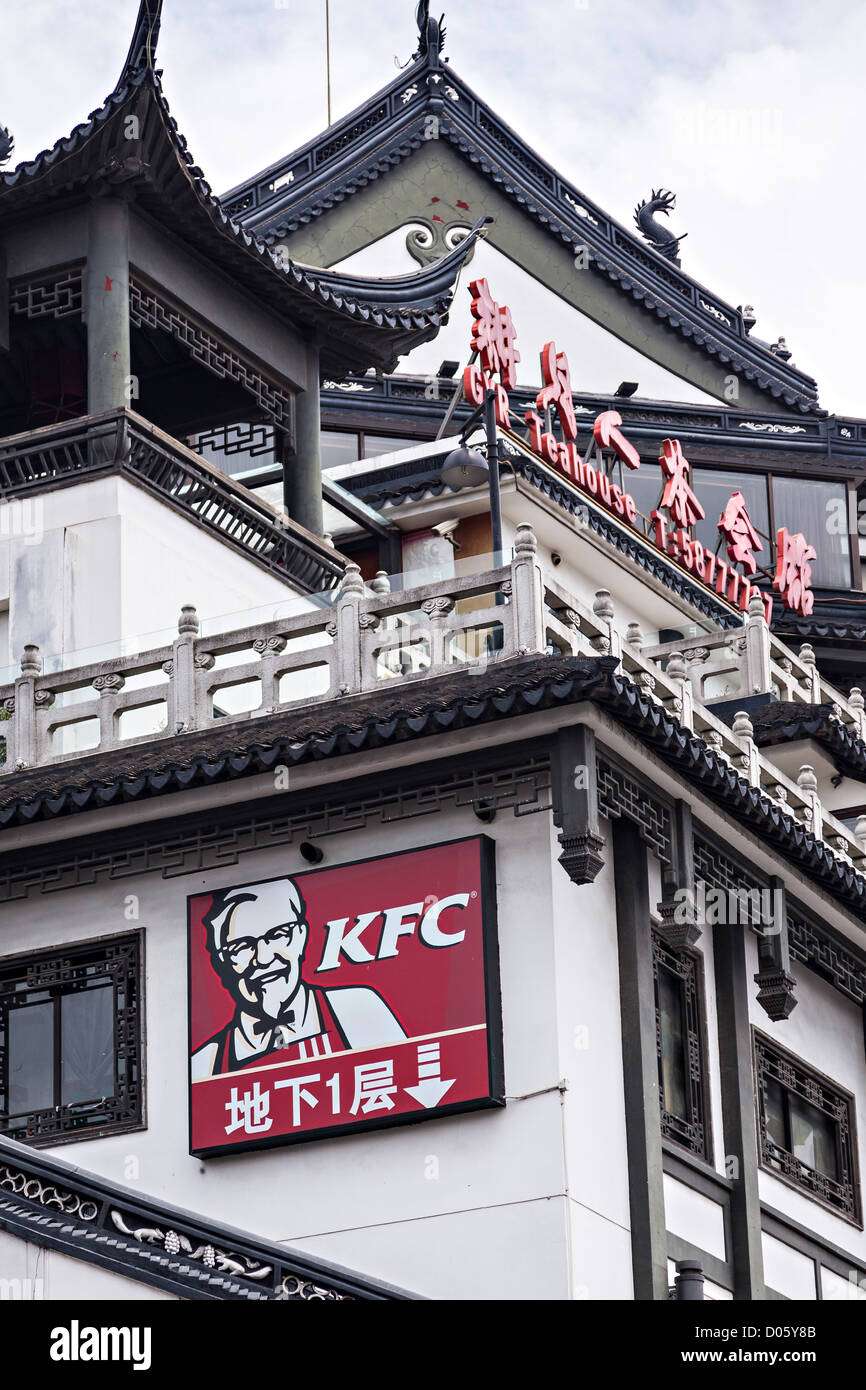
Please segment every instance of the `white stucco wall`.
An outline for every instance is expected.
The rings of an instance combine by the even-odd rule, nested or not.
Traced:
[[[187,1126],[186,897],[194,892],[305,868],[296,847],[247,855],[238,867],[166,880],[155,876],[78,888],[51,900],[35,899],[5,908],[0,926],[0,954],[9,955],[66,940],[129,931],[127,896],[134,892],[146,938],[147,1130],[57,1147],[58,1154],[90,1170],[196,1211],[433,1297],[564,1299],[598,1267],[599,1296],[630,1297],[630,1254],[623,1219],[624,1156],[615,1159],[618,1189],[602,1202],[600,1169],[589,1175],[577,1168],[566,1189],[566,1120],[575,1144],[585,1141],[585,1095],[568,1116],[559,1089],[563,1066],[563,1038],[573,1032],[571,1007],[564,1023],[556,1018],[563,1000],[587,990],[586,965],[595,943],[575,933],[574,904],[551,872],[550,825],[547,813],[516,818],[508,811],[484,829],[496,843],[507,1106],[501,1109],[425,1121],[417,1125],[205,1160],[189,1156]],[[476,818],[467,809],[328,838],[325,866],[480,833]],[[593,1123],[601,1116],[612,1144],[621,1144],[616,1051],[602,1044],[585,1061],[595,1073],[588,1081],[572,1072],[569,1083],[592,1092]],[[601,928],[605,944],[599,985],[610,969],[611,922]],[[569,1244],[580,1246],[580,1280],[569,1271]],[[599,1029],[616,1034],[615,1008]],[[597,1246],[599,1213],[610,1250]],[[610,893],[604,885],[597,890],[600,907]]]
[[[295,590],[128,480],[110,477],[39,495],[19,515],[16,531],[0,531],[0,607],[9,604],[9,632],[6,652],[0,643],[0,662],[17,662],[25,643],[36,642],[44,658],[80,652],[84,661],[119,653],[121,635],[128,651],[142,648],[131,644],[136,637],[151,635],[144,647],[171,640],[182,605],[192,603],[210,624],[226,615],[226,627],[243,625],[234,615],[256,608],[259,621],[271,616],[271,607],[292,598]]]
[[[139,1281],[130,1279],[87,1262],[76,1260],[62,1253],[27,1242],[0,1230],[0,1304],[10,1304],[18,1302],[72,1300],[77,1302],[154,1301],[179,1301],[174,1295]],[[5,1319],[14,1315],[8,1306],[1,1316]]]

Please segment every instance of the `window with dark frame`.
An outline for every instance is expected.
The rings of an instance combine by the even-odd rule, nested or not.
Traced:
[[[32,1145],[54,1144],[139,1128],[142,1122],[141,1041],[141,937],[137,933],[0,960],[0,1133]]]
[[[853,1096],[761,1034],[754,1032],[759,1157],[762,1168],[789,1182],[853,1222],[860,1224],[860,1203],[856,1164],[856,1135]]]
[[[703,1014],[703,994],[700,957],[689,951],[672,951],[655,930],[652,935],[661,1123],[662,1135],[710,1163],[712,1156]]]

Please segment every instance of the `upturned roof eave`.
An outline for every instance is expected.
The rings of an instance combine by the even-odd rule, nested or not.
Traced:
[[[526,178],[514,158],[499,170],[508,176],[496,182],[529,213],[536,202],[538,218],[553,235],[567,238],[580,234],[603,261],[601,266],[627,295],[647,301],[646,293],[635,295],[633,281],[650,289],[650,296],[664,297],[663,283],[675,278],[688,288],[694,302],[666,306],[660,316],[701,349],[740,370],[760,389],[803,413],[825,414],[819,405],[817,382],[806,373],[781,363],[763,342],[742,332],[740,312],[692,276],[673,264],[602,209],[550,166],[451,69],[432,59],[421,59],[335,124],[281,160],[225,193],[220,200],[228,205],[309,157],[313,166],[315,151],[326,142],[334,143],[396,94],[418,84],[421,90],[399,111],[345,151],[341,149],[272,199],[241,219],[271,241],[293,232],[293,212],[299,224],[324,214],[334,203],[388,169],[370,168],[386,159],[390,168],[412,154],[413,148],[400,149],[433,109],[443,117],[441,133],[448,137],[450,127],[473,146],[478,158],[497,163],[502,156],[476,118],[480,111],[575,204],[575,217],[540,185]],[[465,101],[447,100],[430,80],[436,68],[444,86],[451,86]],[[701,308],[702,299],[731,322],[725,333],[710,309]],[[662,306],[646,301],[645,307],[658,311]],[[467,118],[466,109],[476,112],[475,119]],[[592,218],[600,235],[594,235]]]
[[[189,153],[161,89],[160,74],[142,56],[142,43],[152,59],[154,8],[143,0],[136,35],[118,84],[102,105],[53,146],[0,177],[0,226],[31,216],[49,204],[83,198],[93,185],[117,182],[136,186],[145,203],[159,204],[160,217],[237,277],[273,311],[320,331],[325,338],[324,365],[343,371],[371,365],[389,370],[400,355],[434,335],[447,319],[455,279],[475,237],[467,238],[448,258],[413,275],[382,282],[374,279],[323,271],[280,258],[255,233],[240,226],[225,212]],[[130,143],[119,129],[130,114],[144,115],[149,101],[157,107],[160,150],[149,133],[145,160],[130,155]]]

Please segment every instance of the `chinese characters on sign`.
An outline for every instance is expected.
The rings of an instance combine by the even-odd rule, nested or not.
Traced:
[[[742,565],[747,575],[754,575],[757,570],[757,563],[753,552],[763,550],[763,545],[748,515],[743,494],[738,491],[732,494],[718,523],[718,528],[727,544],[727,552],[730,560]]]
[[[481,837],[365,862],[234,886],[189,899],[190,965],[191,1151],[201,1155],[344,1132],[501,1103],[503,1092],[491,841]]]
[[[521,359],[516,347],[516,335],[510,310],[492,300],[485,278],[470,283],[470,292],[473,296],[471,307],[473,321],[471,348],[480,357],[480,367],[476,364],[467,365],[464,372],[464,393],[471,403],[477,406],[482,405],[486,390],[494,389],[496,394],[495,411],[497,424],[504,429],[509,426],[509,405],[507,391],[516,388],[516,364]],[[493,380],[498,374],[499,382]]]
[[[655,546],[733,605],[747,612],[752,596],[760,595],[768,624],[772,614],[772,596],[750,581],[759,572],[755,554],[764,548],[740,492],[733,493],[718,522],[718,530],[726,545],[729,564],[689,535],[691,530],[706,514],[690,483],[690,468],[679,440],[665,439],[659,459],[665,480],[662,498],[651,516]],[[590,462],[591,447],[582,458],[577,445],[577,423],[568,357],[550,340],[541,353],[543,385],[533,408],[525,411],[529,449],[628,524],[638,530],[638,514],[635,499],[610,477],[603,455],[610,453],[631,471],[640,468],[639,452],[621,432],[622,418],[616,410],[603,411],[592,423],[597,466]],[[464,371],[464,392],[473,406],[482,404],[486,389],[496,389],[496,421],[502,429],[510,426],[507,390],[516,388],[516,333],[509,309],[494,302],[485,279],[471,283],[473,325],[471,344],[482,365],[470,364]],[[801,534],[791,536],[785,527],[777,530],[777,558],[773,589],[785,606],[807,617],[812,611],[811,564],[817,553]],[[555,410],[563,437],[556,439],[551,423]]]
[[[814,595],[811,589],[811,561],[816,558],[816,552],[801,533],[791,535],[784,527],[777,530],[777,565],[773,583],[773,590],[780,595],[785,606],[805,617],[813,613]]]

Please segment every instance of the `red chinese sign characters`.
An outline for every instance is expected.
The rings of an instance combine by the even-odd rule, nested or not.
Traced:
[[[707,516],[691,485],[690,466],[678,439],[664,439],[659,459],[665,483],[658,507],[651,514],[655,546],[744,613],[754,595],[760,595],[768,624],[772,615],[772,596],[750,581],[759,572],[755,554],[765,548],[749,516],[742,492],[733,492],[717,524],[727,549],[728,563],[689,534]],[[535,409],[525,410],[529,449],[632,528],[640,529],[635,499],[613,480],[609,454],[633,471],[640,467],[640,453],[621,431],[622,417],[615,409],[602,412],[593,420],[594,463],[592,447],[581,457],[577,441],[578,429],[568,357],[552,341],[545,343],[541,356],[543,386],[536,396]],[[510,311],[493,300],[485,279],[471,282],[473,326],[471,344],[481,360],[464,368],[464,391],[472,405],[482,405],[486,389],[496,389],[496,421],[501,428],[510,428],[507,391],[516,388],[516,335]],[[811,564],[817,553],[804,537],[781,528],[777,533],[777,566],[772,588],[784,605],[805,616],[812,613]],[[558,440],[551,425],[551,413],[555,410],[563,437]]]
[[[718,528],[726,542],[728,556],[731,561],[742,565],[747,575],[754,575],[757,571],[757,563],[753,552],[763,550],[762,542],[749,517],[743,494],[737,490],[730,498],[719,520]]]
[[[777,562],[773,585],[773,591],[779,594],[785,606],[805,617],[813,613],[814,595],[810,587],[812,580],[811,561],[816,558],[816,552],[801,533],[791,535],[785,527],[777,529]]]
[[[575,412],[568,359],[565,352],[557,352],[555,343],[551,341],[545,345],[541,355],[541,361],[544,385],[536,398],[536,407],[539,412],[543,412],[552,407],[556,408],[564,438],[569,441],[575,441],[577,437],[577,421]]]
[[[520,356],[516,346],[516,334],[510,310],[493,301],[485,278],[470,283],[470,291],[473,296],[471,307],[473,319],[471,349],[479,355],[481,365],[471,364],[464,370],[464,391],[468,400],[477,406],[483,403],[485,392],[491,388],[496,391],[496,419],[501,428],[507,428],[509,424],[509,409],[507,392],[517,385],[516,369]],[[499,383],[493,380],[498,375]]]
[[[692,490],[689,479],[690,466],[683,454],[679,440],[665,439],[663,443],[659,461],[664,475],[667,480],[659,506],[659,511],[667,511],[670,519],[679,527],[687,529],[705,518],[705,511]]]
[[[191,1152],[207,1155],[377,1127],[501,1103],[503,1094],[492,841],[477,838],[349,865],[246,883],[189,898],[190,962]]]

